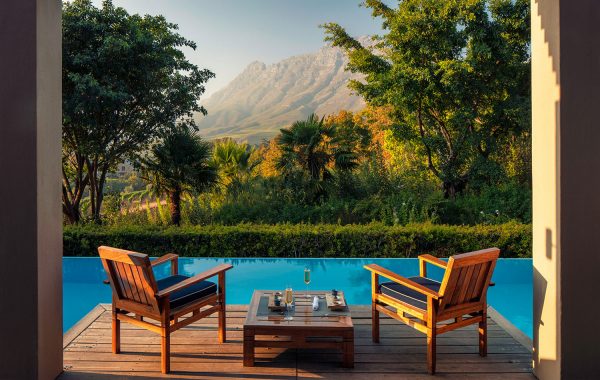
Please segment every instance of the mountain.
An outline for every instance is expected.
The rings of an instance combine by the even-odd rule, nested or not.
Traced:
[[[346,85],[349,80],[360,77],[345,70],[348,60],[339,48],[326,46],[314,53],[294,56],[270,65],[259,62],[253,62],[224,88],[214,94],[202,103],[208,111],[208,116],[199,115],[196,120],[200,130],[199,135],[209,139],[229,137],[254,143],[258,143],[264,139],[270,139],[278,133],[280,128],[284,128],[297,120],[304,119],[310,114],[314,112],[321,116],[331,114],[343,109],[356,111],[365,107],[362,99],[352,94]]]

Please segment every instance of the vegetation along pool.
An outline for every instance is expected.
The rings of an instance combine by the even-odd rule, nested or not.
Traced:
[[[409,258],[393,259],[355,259],[267,258],[179,258],[179,270],[181,274],[193,275],[221,263],[231,263],[234,267],[227,275],[227,304],[249,304],[253,289],[282,289],[289,284],[297,291],[305,291],[306,287],[303,281],[303,271],[306,266],[313,272],[309,289],[327,290],[334,288],[344,290],[349,302],[356,305],[365,305],[370,303],[370,273],[363,269],[363,264],[376,263],[404,276],[418,276],[418,259]],[[493,278],[496,286],[489,289],[488,296],[489,302],[494,308],[528,336],[532,338],[532,259],[499,259]],[[111,299],[111,287],[102,283],[106,277],[99,258],[63,258],[63,331],[66,331],[99,303],[109,303]],[[429,276],[441,280],[442,270],[432,266],[428,266]],[[169,264],[156,269],[157,278],[168,275]]]

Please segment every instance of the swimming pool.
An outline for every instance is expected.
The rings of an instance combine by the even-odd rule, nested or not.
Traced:
[[[328,290],[334,288],[344,290],[349,302],[356,305],[370,305],[370,273],[363,269],[363,264],[376,263],[404,276],[418,276],[418,259],[407,258],[397,259],[357,259],[267,258],[179,258],[179,270],[181,274],[193,275],[221,263],[230,263],[235,267],[227,273],[227,304],[249,304],[253,289],[281,289],[289,284],[296,290],[304,291],[306,287],[303,281],[303,269],[308,266],[312,271],[310,289]],[[532,308],[533,302],[532,259],[499,259],[493,278],[497,286],[489,288],[488,301],[494,308],[528,336],[532,338]],[[109,286],[102,283],[106,276],[99,258],[87,258],[65,257],[63,261],[63,332],[67,330],[99,303],[111,303],[111,290]],[[442,269],[428,265],[429,276],[436,279],[442,279]],[[170,265],[166,264],[156,269],[156,277],[162,277],[168,275]]]

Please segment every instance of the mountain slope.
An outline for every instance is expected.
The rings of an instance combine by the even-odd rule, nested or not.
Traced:
[[[316,53],[294,56],[271,65],[266,65],[260,62],[253,62],[229,84],[202,103],[208,111],[208,116],[197,118],[201,136],[211,139],[229,137],[255,143],[271,138],[278,133],[280,128],[286,127],[296,120],[303,119],[314,112],[321,116],[331,114],[343,109],[355,111],[365,107],[362,99],[353,95],[347,87],[348,80],[359,76],[344,70],[348,60],[339,48],[323,47]]]

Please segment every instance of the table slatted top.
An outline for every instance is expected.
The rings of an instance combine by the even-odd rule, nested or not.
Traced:
[[[263,327],[270,327],[286,329],[292,329],[297,328],[302,329],[309,328],[319,330],[327,330],[339,328],[345,329],[353,327],[351,316],[333,312],[331,314],[313,313],[312,306],[313,296],[323,296],[328,292],[324,291],[310,291],[311,298],[306,298],[304,292],[294,292],[295,304],[295,309],[292,320],[286,320],[284,315],[274,312],[268,315],[259,315],[258,311],[261,297],[273,294],[275,290],[255,290],[249,307],[248,312],[244,326]]]

